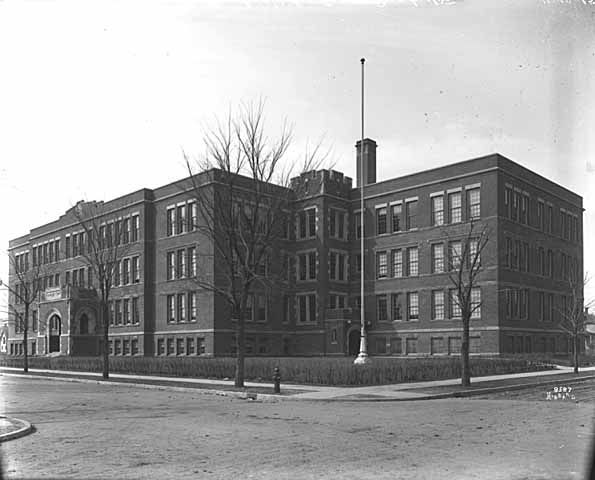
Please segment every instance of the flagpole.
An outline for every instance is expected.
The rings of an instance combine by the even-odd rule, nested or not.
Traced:
[[[365,278],[364,273],[365,269],[364,267],[365,263],[364,240],[365,235],[364,228],[364,220],[365,216],[364,205],[364,187],[365,183],[364,172],[365,172],[364,165],[364,69],[365,57],[360,60],[361,64],[361,130],[360,155],[360,179],[361,181],[360,190],[360,250],[361,254],[360,271],[360,336],[360,350],[358,355],[354,361],[354,365],[363,365],[371,363],[367,353],[367,336],[365,324],[365,293],[364,282]]]

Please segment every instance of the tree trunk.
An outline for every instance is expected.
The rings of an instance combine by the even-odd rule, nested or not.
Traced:
[[[24,360],[24,372],[28,372],[28,321],[29,305],[25,303],[25,313],[23,323],[23,340],[24,346],[23,344]]]
[[[235,387],[242,388],[244,387],[244,369],[245,349],[244,334],[245,330],[244,325],[244,310],[240,309],[242,310],[239,314],[237,331],[236,340],[236,357],[235,380]]]
[[[108,307],[107,301],[102,300],[101,310],[102,308],[103,331],[104,335],[103,336],[103,378],[108,380],[109,376],[109,347],[108,338],[109,340],[108,330],[109,326]]]
[[[469,317],[464,314],[463,319],[463,335],[461,347],[461,384],[466,387],[471,385],[470,377],[469,354]]]
[[[574,373],[578,373],[579,371],[579,346],[580,336],[575,334],[574,338],[573,359]]]

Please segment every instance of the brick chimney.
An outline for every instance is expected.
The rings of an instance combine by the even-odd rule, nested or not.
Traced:
[[[375,141],[366,137],[363,141],[364,175],[365,185],[376,183],[376,151],[377,145]],[[361,139],[356,144],[357,171],[356,173],[357,187],[362,186],[361,177]]]

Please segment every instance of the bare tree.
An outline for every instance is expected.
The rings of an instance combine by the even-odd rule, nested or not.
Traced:
[[[197,214],[192,226],[208,240],[213,250],[198,253],[213,265],[195,276],[195,282],[199,287],[225,299],[235,323],[235,352],[236,356],[235,387],[244,387],[245,332],[246,310],[255,292],[282,287],[284,261],[278,259],[272,260],[272,256],[278,256],[281,250],[280,243],[287,235],[292,201],[299,195],[299,185],[290,185],[296,168],[285,168],[282,164],[292,140],[292,130],[283,123],[279,137],[273,140],[265,135],[264,105],[262,101],[257,104],[242,104],[235,118],[230,112],[223,121],[219,120],[213,129],[208,129],[204,137],[206,153],[202,159],[192,161],[184,154],[185,161],[191,184],[191,190],[197,205]],[[320,155],[320,143],[313,150],[306,153],[299,173],[316,169],[327,155]]]
[[[83,263],[87,264],[92,269],[98,290],[99,312],[97,325],[102,333],[103,378],[109,378],[109,313],[108,306],[115,275],[122,258],[129,252],[129,245],[125,235],[125,231],[112,221],[105,210],[103,202],[84,202],[80,201],[73,210],[75,218],[84,231],[84,236],[79,249]],[[90,284],[88,288],[96,288]]]
[[[468,231],[464,237],[449,243],[449,277],[454,289],[454,296],[451,300],[460,311],[460,316],[462,321],[461,362],[461,382],[463,386],[471,385],[469,359],[469,338],[470,322],[475,312],[480,311],[482,303],[479,282],[481,271],[481,256],[489,240],[489,230],[485,225],[479,228],[477,223],[471,221]]]
[[[587,316],[585,309],[587,309],[593,304],[593,300],[585,303],[584,294],[584,289],[590,278],[586,275],[583,276],[578,261],[572,261],[570,257],[567,257],[567,266],[563,273],[566,286],[566,295],[562,295],[561,300],[561,304],[557,310],[559,314],[559,320],[558,325],[568,336],[572,345],[572,361],[574,369],[574,373],[578,373],[579,369],[579,359],[581,340],[585,335]]]
[[[20,254],[9,253],[9,260],[10,268],[14,276],[12,282],[6,283],[0,279],[0,286],[4,287],[8,290],[9,298],[9,315],[13,316],[15,323],[15,331],[22,332],[23,336],[24,372],[28,371],[29,356],[28,347],[28,336],[30,325],[29,317],[32,310],[31,306],[39,301],[39,296],[41,292],[44,271],[42,263],[37,259],[30,264],[29,259],[29,252]]]

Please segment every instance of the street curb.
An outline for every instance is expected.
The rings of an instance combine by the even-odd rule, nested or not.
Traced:
[[[271,394],[265,394],[250,392],[240,392],[203,388],[183,387],[172,385],[157,385],[142,383],[99,380],[88,379],[84,378],[70,377],[47,376],[19,373],[11,373],[1,372],[0,376],[6,375],[24,378],[30,378],[69,382],[124,386],[153,390],[188,392],[237,398],[245,400],[279,401],[282,397]]]
[[[0,443],[16,439],[25,436],[33,431],[33,426],[28,422],[24,420],[4,416],[0,416],[0,418],[7,418],[13,421],[20,422],[25,425],[23,427],[17,430],[0,435]]]
[[[49,380],[71,382],[124,386],[153,390],[188,392],[192,392],[201,394],[222,396],[246,400],[271,402],[288,401],[335,402],[397,402],[431,400],[435,400],[451,398],[463,398],[507,391],[512,391],[535,387],[559,384],[564,381],[568,383],[576,383],[595,379],[595,375],[584,376],[571,379],[557,380],[550,380],[538,382],[490,387],[471,390],[440,393],[434,394],[419,394],[419,396],[403,398],[385,397],[377,397],[365,398],[362,393],[362,398],[344,398],[349,396],[330,398],[311,398],[287,395],[287,396],[249,392],[242,392],[204,388],[183,387],[172,385],[158,385],[134,382],[129,382],[98,380],[74,377],[47,376],[41,375],[18,373],[0,372],[0,376],[9,375],[17,377],[43,379]],[[413,393],[414,389],[402,391]]]
[[[410,398],[393,398],[389,397],[381,398],[349,398],[319,399],[309,399],[287,398],[290,400],[305,400],[325,402],[399,402],[410,401],[433,400],[452,398],[462,398],[500,392],[520,390],[528,388],[560,384],[560,380],[555,381],[551,380],[542,382],[522,384],[511,385],[464,391],[422,395]],[[590,376],[580,377],[574,379],[568,379],[566,383],[576,383],[595,379],[595,375]]]

